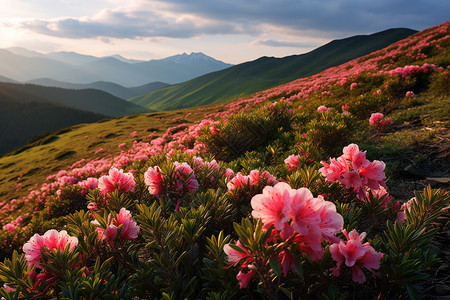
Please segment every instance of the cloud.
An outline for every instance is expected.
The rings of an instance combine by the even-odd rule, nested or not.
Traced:
[[[172,8],[178,11],[195,13],[206,18],[213,18],[219,20],[227,20],[231,22],[242,22],[258,24],[263,23],[286,28],[296,31],[310,30],[337,33],[361,33],[361,30],[371,33],[375,30],[382,30],[393,27],[416,27],[422,29],[439,24],[448,20],[448,11],[450,11],[450,1],[444,0],[378,0],[374,1],[358,0],[312,0],[255,0],[251,1],[231,0],[192,0],[188,1],[182,0],[164,0],[164,2],[172,4]]]
[[[303,48],[309,48],[316,47],[320,45],[319,43],[303,42],[282,41],[269,39],[265,39],[263,40],[256,40],[251,43],[253,45],[260,45],[272,47],[284,47]]]
[[[251,1],[233,0],[130,0],[127,5],[102,10],[92,16],[50,19],[34,19],[21,22],[21,26],[33,31],[52,36],[72,38],[126,38],[130,39],[147,38],[189,38],[204,35],[216,35],[244,34],[257,36],[271,30],[287,36],[309,36],[335,38],[344,37],[352,34],[371,33],[393,27],[408,27],[419,30],[447,21],[450,1],[446,0],[411,0],[406,3],[402,0],[380,0],[374,1],[356,0],[314,0],[255,0]],[[263,40],[259,43],[273,46],[288,47],[282,43],[270,40]],[[111,1],[118,6],[121,1]]]
[[[131,5],[120,7],[113,9],[104,9],[97,14],[91,17],[69,18],[61,18],[46,20],[37,19],[24,21],[19,26],[42,34],[53,36],[71,38],[94,38],[98,37],[107,38],[127,38],[132,39],[152,37],[187,38],[207,34],[237,34],[245,32],[256,32],[256,29],[242,24],[235,24],[227,22],[204,18],[190,13],[175,13],[169,10],[167,6],[163,5],[148,5],[149,2],[137,1],[131,1]]]

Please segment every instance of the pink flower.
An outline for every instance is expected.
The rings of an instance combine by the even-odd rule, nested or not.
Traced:
[[[225,176],[227,177],[229,181],[233,178],[235,177],[234,171],[232,169],[228,168],[227,168],[225,172]]]
[[[259,170],[252,170],[248,176],[250,184],[253,185],[258,185],[260,180],[260,175]]]
[[[116,237],[117,233],[117,226],[110,224],[106,229],[103,234],[102,239],[105,239],[112,244],[115,237]]]
[[[149,167],[148,169],[144,174],[144,181],[148,186],[148,190],[151,195],[155,195],[157,196],[162,192],[163,188],[162,184],[163,180],[163,176],[162,176],[160,168],[157,166],[153,167],[155,168]]]
[[[119,238],[122,239],[136,239],[140,230],[140,229],[136,222],[132,220],[132,217],[129,211],[122,207],[113,223],[118,227],[122,225]]]
[[[289,251],[285,250],[284,250],[279,253],[278,261],[280,261],[282,269],[282,273],[286,276],[290,270],[295,273],[296,273],[295,263],[294,262],[294,258],[292,254]]]
[[[415,95],[416,94],[412,91],[407,91],[405,95],[407,97],[414,97]]]
[[[63,251],[68,243],[70,251],[78,245],[78,239],[75,237],[69,236],[65,230],[59,232],[53,229],[46,232],[43,236],[36,234],[30,238],[28,242],[24,244],[23,249],[29,267],[35,265],[39,267],[41,256],[41,251],[42,247],[46,247],[49,250],[57,249],[59,251]]]
[[[384,170],[385,168],[385,163],[381,161],[373,160],[375,161],[370,162],[367,166],[360,170],[359,173],[362,177],[362,183],[375,190],[378,189],[380,185],[384,185],[383,179],[384,181],[385,177],[386,179]]]
[[[369,119],[369,123],[372,127],[373,126],[377,123],[378,123],[383,119],[384,115],[381,113],[372,113],[370,118]]]
[[[353,170],[343,174],[341,180],[340,178],[340,182],[348,187],[352,187],[356,189],[356,190],[362,188],[362,181],[358,172],[359,171]]]
[[[273,185],[277,184],[279,182],[276,178],[276,177],[271,174],[267,171],[263,171],[261,174],[261,178],[267,179],[267,183]]]
[[[277,230],[283,230],[287,222],[290,218],[289,213],[290,207],[291,191],[293,191],[287,183],[277,183],[274,187],[268,186],[264,188],[263,193],[254,196],[251,201],[251,205],[253,209],[252,213],[252,217],[261,219],[265,227],[268,227],[273,224]]]
[[[406,216],[405,211],[409,211],[411,206],[416,200],[416,198],[414,197],[412,198],[406,202],[402,204],[402,205],[399,212],[397,214],[397,218],[398,222],[402,223],[406,220]]]
[[[83,195],[87,194],[90,189],[95,190],[98,186],[98,179],[93,177],[90,177],[86,179],[86,180],[78,182],[77,185],[81,186],[83,189],[84,190],[80,193]]]
[[[330,108],[326,108],[328,107],[321,105],[323,106],[319,106],[317,110],[321,113],[323,113],[327,111],[329,111],[332,109]]]
[[[323,201],[318,201],[312,194],[309,189],[305,188],[301,188],[297,190],[291,190],[294,192],[289,196],[291,196],[290,203],[290,209],[289,214],[292,218],[293,222],[292,225],[293,229],[302,235],[305,236],[309,234],[316,234],[319,230],[319,225],[321,221],[320,214],[320,210],[323,204]]]
[[[176,161],[173,163],[175,167],[175,188],[179,191],[183,191],[181,190],[186,189],[186,191],[191,193],[195,192],[198,187],[198,182],[196,179],[192,169],[191,168],[185,161],[181,164]]]
[[[298,156],[296,155],[290,155],[289,157],[284,160],[284,162],[288,168],[289,171],[294,170],[292,169],[297,169],[300,162]]]
[[[359,147],[355,144],[351,144],[343,148],[343,155],[337,159],[330,159],[330,165],[322,160],[323,167],[319,169],[322,175],[326,177],[328,182],[333,182],[336,180],[345,185],[349,188],[353,188],[357,193],[358,198],[363,199],[366,197],[366,186],[374,190],[378,190],[381,186],[385,186],[384,180],[385,176],[384,170],[385,166],[384,162],[378,161],[376,160],[372,162],[366,159],[366,152],[359,151]]]
[[[233,248],[228,244],[224,245],[223,249],[228,258],[227,260],[234,263],[234,267],[235,266],[243,259],[251,257],[251,255],[248,251],[242,244],[238,239],[236,246],[237,246],[242,249],[242,251],[238,251]]]
[[[343,174],[349,171],[349,167],[345,158],[341,156],[337,160],[333,158],[330,160],[330,164],[327,163],[323,161],[320,162],[325,166],[319,169],[319,170],[323,176],[327,178],[327,181],[333,182],[336,180],[341,178],[342,174]]]
[[[384,127],[387,125],[392,125],[393,123],[391,119],[389,118],[388,118],[385,120],[383,120],[384,117],[382,113],[373,113],[369,119],[369,124],[372,126],[379,128],[379,129]]]
[[[101,193],[105,195],[116,190],[116,188],[121,192],[125,193],[129,192],[133,192],[136,184],[133,175],[130,173],[123,173],[123,169],[117,170],[119,169],[113,167],[109,171],[109,175],[105,175],[101,177],[98,182],[98,186]]]
[[[238,172],[227,184],[228,191],[233,191],[237,188],[242,188],[244,184],[249,184],[249,180],[248,176],[244,176],[241,172]]]
[[[360,267],[364,267],[369,270],[380,268],[380,260],[383,254],[380,252],[376,252],[370,245],[370,243],[361,244],[367,233],[358,234],[355,229],[348,233],[344,228],[343,232],[347,239],[347,241],[340,241],[339,244],[335,243],[329,247],[330,253],[332,257],[337,263],[337,265],[333,272],[333,275],[338,276],[342,263],[345,262],[345,265],[352,268],[352,273],[353,281],[360,283],[364,282],[366,278]]]
[[[91,212],[99,210],[98,209],[98,204],[95,202],[90,202],[87,206],[87,207]]]
[[[322,237],[327,240],[334,243],[339,242],[339,238],[334,235],[342,231],[344,222],[343,217],[338,213],[337,213],[335,204],[329,201],[325,201],[322,196],[318,195],[317,199],[324,201],[323,202],[322,208],[319,210],[320,214],[321,221],[319,225],[322,233]]]
[[[241,270],[240,270],[236,277],[239,282],[240,287],[241,289],[247,287],[251,279],[252,279],[256,272],[253,270],[251,270],[247,273],[245,273]]]
[[[9,287],[8,285],[4,284],[3,286],[8,294],[9,293],[16,291],[16,289],[14,288]]]
[[[219,131],[214,125],[212,126],[209,127],[209,128],[212,135],[216,135]]]
[[[350,90],[352,90],[356,88],[357,87],[357,83],[353,82],[350,86]]]
[[[9,223],[5,225],[1,228],[5,231],[11,232],[10,233],[15,231],[16,227],[14,224]]]
[[[119,149],[127,145],[126,144],[124,141],[122,144],[121,142],[118,146]]]

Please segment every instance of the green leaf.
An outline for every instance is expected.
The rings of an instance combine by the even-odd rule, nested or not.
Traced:
[[[297,256],[296,258],[295,256],[294,262],[295,268],[299,277],[303,277],[303,267],[302,263]]]
[[[406,286],[408,294],[411,300],[415,300],[416,298],[416,293],[414,287],[411,285],[407,284]]]
[[[271,258],[269,258],[269,263],[271,268],[278,277],[281,277],[281,269],[279,263]]]

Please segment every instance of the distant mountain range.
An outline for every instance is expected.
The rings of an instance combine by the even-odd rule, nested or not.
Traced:
[[[127,87],[134,87],[144,85],[150,82],[162,82],[170,84],[180,83],[205,74],[227,68],[232,65],[214,59],[202,53],[181,54],[158,60],[143,61],[126,59],[119,55],[104,57],[98,57],[80,54],[73,52],[56,52],[44,54],[22,48],[15,47],[6,49],[0,49],[0,75],[16,81],[23,82],[38,80],[45,78],[69,83],[82,84],[88,84],[100,81],[115,83]]]
[[[174,85],[139,96],[129,101],[154,110],[168,110],[224,102],[242,96],[247,96],[259,91],[280,85],[296,79],[313,75],[331,67],[336,66],[351,60],[388,46],[417,32],[410,29],[401,28],[392,29],[369,35],[361,35],[333,41],[308,53],[280,58],[268,57],[262,57],[254,61],[247,62],[222,70],[210,73],[179,84]]]

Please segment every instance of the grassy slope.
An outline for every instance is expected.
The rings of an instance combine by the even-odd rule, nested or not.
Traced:
[[[198,109],[190,109],[175,111],[142,114],[107,120],[91,124],[80,124],[56,132],[20,149],[0,158],[0,199],[11,199],[26,195],[27,190],[39,182],[44,182],[47,176],[69,166],[79,159],[86,158],[101,157],[107,154],[115,155],[119,154],[118,144],[125,142],[129,145],[135,140],[144,139],[150,132],[157,131],[157,135],[164,133],[168,127],[173,126],[179,123],[171,121],[175,116],[182,116],[189,112],[194,113],[186,121],[190,123],[203,119],[203,113],[209,113],[217,110],[214,108],[204,109],[201,114],[195,114]],[[22,175],[22,187],[21,191],[15,191],[16,178]],[[129,135],[134,131],[138,131],[138,137],[133,138]],[[103,148],[104,152],[94,155],[99,148]]]
[[[282,58],[263,57],[254,61],[248,62],[220,71],[207,74],[186,82],[172,86],[131,99],[135,103],[156,110],[165,110],[224,102],[228,100],[242,96],[246,96],[258,91],[276,86],[298,78],[310,76],[328,68],[383,48],[416,32],[409,29],[392,29],[367,36],[359,36],[333,41],[315,50],[303,55],[295,55]]]

